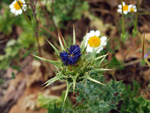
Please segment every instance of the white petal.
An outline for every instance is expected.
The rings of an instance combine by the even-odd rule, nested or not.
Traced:
[[[100,32],[101,31],[97,30],[96,29],[95,34],[97,37],[100,36]]]
[[[135,9],[134,12],[137,12],[137,9]]]
[[[102,47],[95,53],[98,53],[103,50],[103,47]]]
[[[101,39],[101,41],[106,41],[107,39],[107,37],[106,36],[102,36]]]
[[[25,4],[24,2],[22,7],[26,8],[27,7],[26,2]]]
[[[93,30],[91,30],[90,33],[92,35],[94,35],[95,31]]]
[[[131,7],[132,9],[132,5],[128,5],[129,10]]]
[[[26,11],[26,7],[22,7],[23,11]]]
[[[93,48],[88,45],[86,51],[87,52],[93,52]]]
[[[20,14],[22,14],[22,9],[21,9],[17,12]]]
[[[102,36],[101,39],[101,46],[106,46],[107,44],[107,37],[106,36]]]
[[[125,5],[125,2],[122,2],[123,6]]]
[[[126,15],[128,12],[129,11],[126,11],[122,12]]]
[[[19,14],[17,10],[15,13],[15,15],[18,15]]]
[[[12,13],[15,13],[16,10],[13,8],[11,10]]]
[[[122,9],[118,9],[117,12],[122,13]]]
[[[10,6],[9,4],[9,8],[13,8],[13,7],[12,3]]]
[[[107,42],[105,41],[101,41],[101,45],[99,46],[103,46],[102,47],[107,45]]]
[[[120,4],[119,3],[118,8],[122,9],[122,5]]]
[[[20,1],[24,3],[26,1],[22,0]]]
[[[90,37],[90,33],[88,33],[84,36],[86,37]]]
[[[91,31],[88,35],[89,38],[93,36],[94,36],[93,31],[91,34]]]

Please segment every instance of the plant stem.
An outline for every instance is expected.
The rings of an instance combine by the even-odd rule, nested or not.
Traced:
[[[41,58],[42,56],[41,49],[39,41],[39,37],[38,33],[39,29],[39,23],[35,14],[36,25],[37,24],[35,32],[36,39],[38,47],[39,55]]]
[[[123,0],[121,0],[122,10],[122,29],[123,35],[125,32],[124,22],[124,18],[123,7]]]
[[[137,29],[137,27],[138,15],[139,4],[139,0],[137,0],[137,9],[135,21],[134,29]]]

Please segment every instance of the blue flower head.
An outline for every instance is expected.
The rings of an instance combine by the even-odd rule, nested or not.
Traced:
[[[64,65],[72,65],[76,63],[80,57],[81,55],[80,47],[77,45],[73,45],[69,48],[71,49],[68,49],[68,52],[64,51],[60,53],[61,60],[63,61]]]

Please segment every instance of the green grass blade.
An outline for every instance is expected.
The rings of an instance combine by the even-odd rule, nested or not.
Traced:
[[[59,56],[60,51],[50,42],[47,38],[45,38],[47,41],[55,51],[57,56]]]
[[[72,85],[72,83],[69,83],[67,80],[67,86],[65,95],[63,105],[64,106],[67,96],[69,92],[69,90]]]
[[[106,85],[92,78],[87,74],[84,76],[82,77],[91,81],[105,86]]]
[[[64,51],[65,50],[63,45],[59,34],[58,35],[59,41],[62,51]]]
[[[43,61],[45,61],[52,64],[57,68],[61,68],[62,64],[60,61],[53,61],[46,59],[43,58],[35,55],[32,55],[35,57]]]

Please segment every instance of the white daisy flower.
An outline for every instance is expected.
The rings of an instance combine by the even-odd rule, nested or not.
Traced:
[[[137,9],[135,5],[129,5],[129,12],[137,12]]]
[[[92,51],[100,47],[100,49],[96,52],[98,53],[103,50],[103,46],[105,46],[107,44],[106,39],[107,41],[107,37],[105,36],[100,37],[100,31],[99,30],[93,31],[94,30],[90,31],[90,32],[86,34],[87,35],[83,37],[86,38],[85,46],[87,46],[86,52],[94,52]]]
[[[24,11],[26,10],[26,5],[24,0],[15,0],[9,5],[9,7],[12,13],[14,13],[16,15],[22,14],[22,10],[24,10]],[[18,3],[18,2],[20,2]],[[19,3],[21,3],[19,4]]]
[[[122,3],[122,4],[121,4],[118,5],[118,10],[117,11],[122,14],[122,9],[123,9],[123,11],[124,14],[127,14],[129,11],[129,6],[124,3],[126,2],[122,2]],[[122,7],[122,5],[123,3],[123,8]]]

